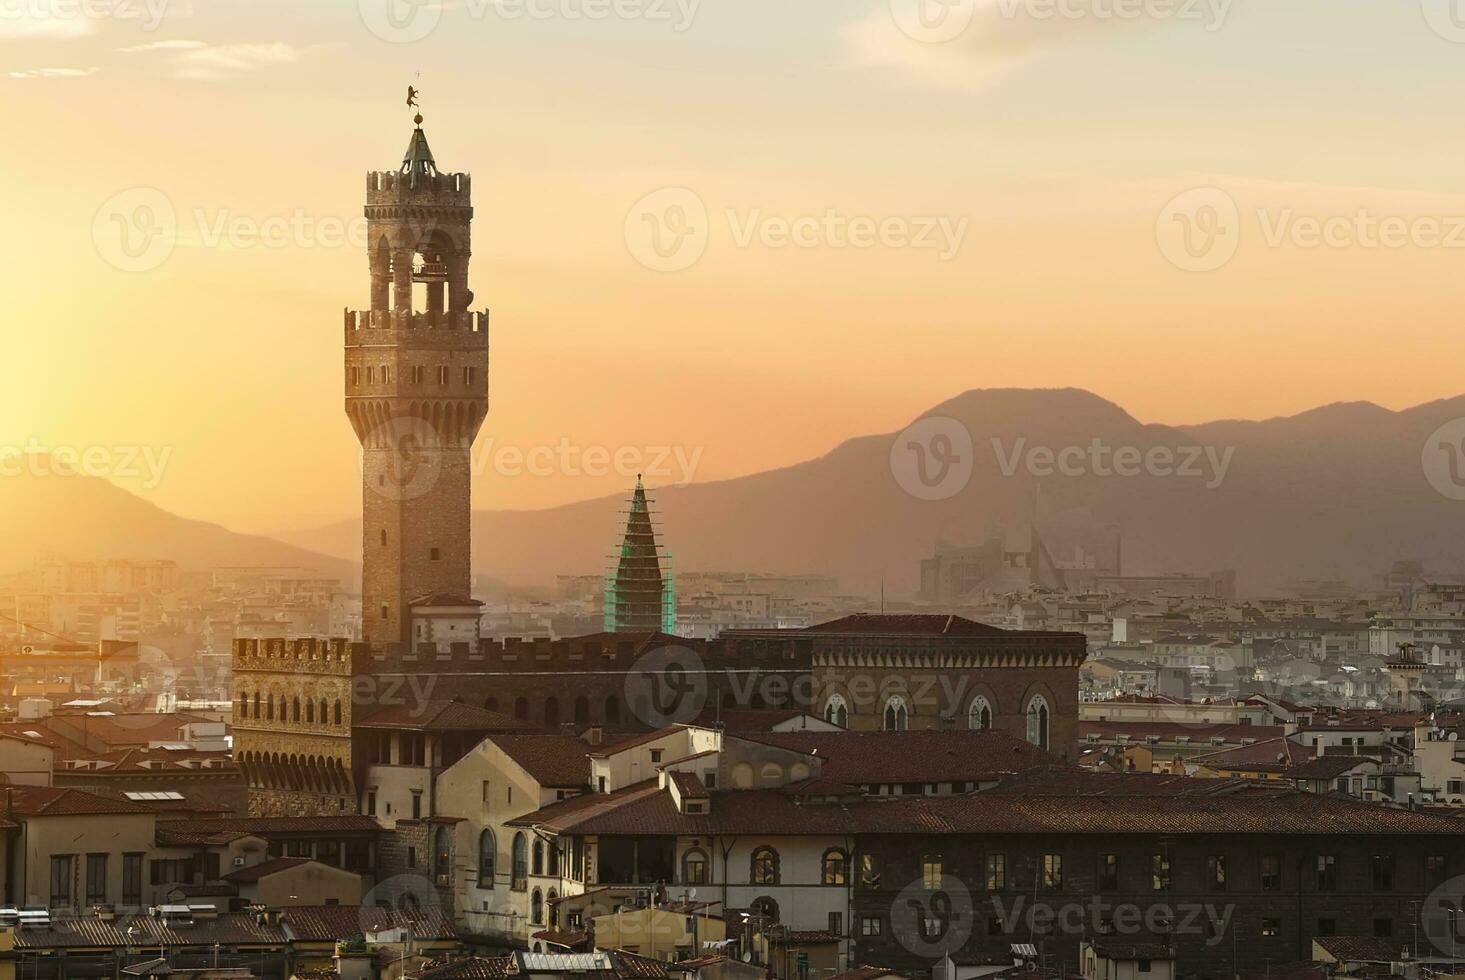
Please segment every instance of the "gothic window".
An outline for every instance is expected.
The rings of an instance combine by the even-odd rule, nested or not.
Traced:
[[[750,878],[751,884],[764,885],[778,885],[780,880],[780,864],[778,852],[773,848],[766,846],[761,846],[754,850],[751,859]]]
[[[883,728],[887,731],[906,731],[909,726],[909,717],[907,705],[903,697],[899,695],[894,695],[887,700],[883,715]]]
[[[843,696],[836,694],[829,699],[825,709],[825,720],[830,723],[842,728],[847,727],[848,719],[848,707]]]
[[[253,697],[253,708],[252,717],[258,720],[261,716],[261,699],[259,694],[257,691]]]
[[[533,854],[532,873],[536,876],[540,876],[544,874],[544,844],[542,840],[536,839],[533,844]]]
[[[547,894],[546,901],[548,909],[549,927],[552,929],[557,929],[559,925],[558,895],[556,889],[550,889]]]
[[[438,826],[434,832],[433,869],[440,882],[449,877],[451,873],[451,851],[448,827]]]
[[[769,897],[764,896],[756,899],[750,904],[750,910],[754,915],[762,917],[772,922],[777,922],[779,918],[779,907],[776,901]]]
[[[307,699],[305,705],[306,715],[305,722],[313,724],[315,720],[315,706],[313,700]]]
[[[531,923],[535,925],[542,925],[544,912],[543,905],[543,897],[541,891],[536,888],[532,892],[530,913]]]
[[[450,382],[450,368],[447,366],[441,366],[438,370],[438,383],[442,386],[447,386]]]
[[[300,700],[298,696],[294,696],[292,703],[292,710],[291,721],[296,722],[300,722]]]
[[[968,727],[973,730],[989,730],[992,726],[992,710],[990,704],[984,696],[978,695],[972,702],[969,710]]]
[[[1034,695],[1027,707],[1026,716],[1027,742],[1046,750],[1049,746],[1049,724],[1050,718],[1049,707],[1045,699],[1040,695]]]

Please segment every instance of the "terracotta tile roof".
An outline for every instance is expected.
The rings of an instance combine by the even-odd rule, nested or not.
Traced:
[[[345,832],[363,832],[382,833],[382,827],[373,817],[354,814],[342,814],[331,816],[268,817],[237,817],[196,819],[176,822],[160,821],[158,827],[160,832],[164,830],[207,834],[236,833],[264,836],[298,833]]]
[[[606,758],[618,753],[644,744],[648,744],[675,734],[688,726],[672,725],[648,732],[628,735],[611,742],[606,742],[598,746],[587,749],[589,756],[595,758]]]
[[[224,913],[213,919],[200,919],[189,924],[175,927],[151,916],[119,917],[111,921],[104,921],[93,916],[52,916],[50,929],[28,929],[15,931],[14,937],[16,949],[44,949],[102,947],[107,948],[166,945],[171,947],[204,946],[219,943],[225,945],[281,945],[286,942],[285,931],[278,926],[268,924],[252,913]],[[129,934],[128,929],[137,929],[136,934]]]
[[[1228,794],[1188,795],[1172,791],[1105,795],[1077,792],[1038,795],[992,791],[963,796],[874,798],[839,804],[802,803],[780,790],[714,792],[709,814],[680,814],[668,794],[649,781],[622,791],[554,804],[510,823],[517,826],[538,825],[551,832],[616,836],[655,836],[733,834],[823,835],[836,834],[1186,834],[1369,834],[1454,835],[1460,826],[1456,819],[1287,789],[1254,791],[1233,784]],[[1138,795],[1147,796],[1143,807],[1133,803]],[[1089,779],[1108,778],[1106,774],[1090,773]]]
[[[1075,729],[1077,739],[1084,740],[1092,733],[1102,739],[1113,739],[1126,734],[1132,742],[1142,742],[1149,735],[1159,736],[1162,741],[1172,742],[1179,737],[1189,737],[1191,744],[1201,744],[1212,738],[1222,738],[1234,742],[1243,739],[1263,740],[1285,736],[1285,728],[1281,726],[1264,726],[1229,724],[1196,724],[1180,722],[1144,721],[1096,721],[1080,720]]]
[[[306,942],[332,942],[339,938],[353,938],[411,925],[416,939],[421,940],[457,939],[457,933],[450,916],[443,909],[429,908],[414,912],[406,912],[374,906],[304,906],[285,909],[281,915],[281,923],[294,939]]]
[[[664,980],[669,976],[666,964],[656,959],[618,950],[613,951],[612,956],[617,966],[616,975],[621,978],[644,978],[644,980]]]
[[[1364,756],[1346,755],[1339,754],[1319,756],[1301,763],[1285,771],[1284,776],[1295,779],[1334,779],[1361,765],[1379,765],[1379,759]]]
[[[532,938],[554,945],[560,946],[573,951],[579,951],[587,945],[589,938],[588,934],[581,930],[548,929],[534,934]]]
[[[1279,773],[1313,760],[1315,756],[1312,748],[1300,745],[1283,736],[1247,745],[1194,756],[1188,761],[1208,768],[1241,772],[1260,772]]]
[[[146,745],[152,742],[178,742],[178,729],[187,724],[212,722],[208,717],[185,712],[166,714],[137,712],[133,713],[93,715],[54,715],[42,722],[47,728],[69,739],[96,739],[113,749],[128,746]]]
[[[858,634],[949,636],[955,635],[972,636],[999,636],[1009,634],[1007,630],[952,615],[911,614],[883,615],[858,613],[832,621],[807,627],[796,632],[807,634]]]
[[[393,705],[380,708],[362,718],[353,720],[353,727],[400,729],[431,731],[494,732],[531,730],[535,727],[530,723],[499,712],[455,701],[437,700],[420,703]]]
[[[1315,937],[1315,943],[1340,963],[1370,962],[1375,963],[1392,963],[1398,959],[1399,949],[1395,944],[1387,940],[1373,937],[1357,936]]]
[[[1175,952],[1172,948],[1162,942],[1137,942],[1131,938],[1095,937],[1090,941],[1095,951],[1105,958],[1113,960],[1137,960],[1172,961],[1176,959]]]
[[[13,809],[13,813],[22,816],[133,814],[149,814],[154,812],[151,808],[131,801],[114,799],[79,790],[66,788],[21,786],[6,786],[0,797],[0,811],[8,803]]]
[[[710,705],[701,712],[693,723],[705,727],[719,727],[730,733],[772,732],[776,726],[806,714],[803,709],[728,709]]]
[[[864,966],[835,975],[828,980],[879,980],[886,977],[898,977],[902,975],[894,971],[880,967]]]
[[[896,732],[810,732],[743,734],[735,737],[819,757],[822,761],[821,779],[849,784],[960,781],[984,781],[1006,774],[1041,767],[1063,765],[1057,757],[1003,731],[936,730]]]
[[[709,799],[709,793],[701,779],[695,774],[683,772],[672,772],[667,776],[676,785],[678,792],[682,799]]]
[[[567,735],[493,735],[489,739],[542,786],[553,788],[588,788],[590,781],[589,746],[579,738]]]
[[[263,878],[276,873],[292,869],[301,865],[313,863],[312,859],[301,857],[279,857],[236,870],[229,874],[223,876],[224,880],[239,883],[247,883],[256,882]]]
[[[419,975],[422,980],[501,980],[509,976],[515,960],[511,955],[504,957],[472,957],[455,960],[437,960],[424,967]]]

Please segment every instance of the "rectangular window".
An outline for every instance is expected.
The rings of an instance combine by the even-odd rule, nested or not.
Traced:
[[[450,368],[447,366],[441,366],[438,370],[438,382],[440,386],[447,386],[450,382]]]
[[[138,907],[143,904],[142,893],[142,884],[144,855],[140,853],[128,853],[123,855],[122,896],[122,905],[130,907]]]
[[[86,873],[86,903],[90,906],[107,904],[107,875],[108,855],[104,853],[98,854],[87,854]]]
[[[861,934],[866,937],[877,937],[882,935],[883,921],[881,918],[874,916],[864,916],[861,922]]]
[[[1278,855],[1265,855],[1261,858],[1260,879],[1260,886],[1263,891],[1279,891],[1281,887],[1281,861]]]
[[[476,378],[476,368],[471,366],[467,366],[463,368],[463,380],[465,385],[471,387],[475,384]]]
[[[1170,889],[1171,883],[1171,868],[1168,854],[1161,852],[1152,854],[1152,891],[1165,891]]]
[[[860,879],[863,886],[869,888],[879,888],[881,883],[881,873],[878,860],[872,853],[861,853],[860,862]]]
[[[55,855],[51,857],[50,874],[50,907],[55,908],[71,907],[72,902],[72,883],[74,855]]]
[[[407,849],[406,863],[408,868],[417,868],[417,855],[416,848],[410,845]]]
[[[663,753],[663,749],[652,749],[650,752],[650,759],[652,764],[658,764],[662,761]]]
[[[1005,890],[1006,883],[1005,864],[1005,854],[989,854],[986,858],[985,867],[986,887],[989,892],[1000,892]]]
[[[1375,891],[1392,891],[1394,879],[1394,856],[1390,854],[1374,854],[1372,858],[1371,866],[1372,872],[1372,886]]]
[[[828,917],[829,931],[832,935],[838,937],[843,935],[842,912],[834,911],[836,912],[830,912]]]
[[[1316,886],[1318,891],[1332,892],[1337,890],[1337,874],[1336,857],[1332,855],[1318,855],[1317,860],[1317,869]]]
[[[1118,891],[1118,855],[1111,853],[1099,855],[1098,874],[1098,888],[1103,891]]]
[[[413,819],[420,819],[422,814],[422,796],[421,792],[415,791],[411,793],[412,805],[411,811]]]
[[[1447,861],[1445,855],[1430,855],[1425,858],[1425,890],[1432,890],[1442,884],[1447,878]]]
[[[436,562],[441,559],[440,548],[435,547],[430,549],[430,561]]]
[[[381,370],[381,379],[383,384],[390,384],[391,378],[391,368],[388,366],[383,366]]]
[[[484,804],[491,804],[491,782],[485,779],[482,783],[482,792],[481,799]]]
[[[688,856],[685,861],[685,884],[707,884],[706,859],[699,853],[695,853]]]
[[[1046,854],[1043,858],[1043,888],[1048,891],[1060,891],[1063,887],[1063,865],[1062,854]]]
[[[1263,918],[1261,924],[1261,935],[1265,938],[1274,938],[1280,935],[1280,919],[1274,918]]]
[[[359,386],[360,380],[360,372],[359,367],[353,366],[349,369],[350,382],[351,386],[355,387]]]
[[[1227,870],[1226,857],[1222,855],[1212,855],[1207,858],[1207,879],[1208,887],[1213,891],[1225,891],[1227,887]]]
[[[377,812],[377,793],[375,789],[368,790],[366,801],[366,811],[368,815],[376,816]]]
[[[930,891],[942,890],[943,884],[943,860],[941,854],[924,854],[921,860],[922,879],[924,888]]]
[[[368,366],[366,370],[366,379],[368,385],[374,384],[376,379],[376,372],[374,366]]]
[[[420,386],[425,382],[425,367],[420,365],[412,366],[412,384]]]

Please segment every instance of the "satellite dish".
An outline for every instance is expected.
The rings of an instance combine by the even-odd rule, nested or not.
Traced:
[[[742,962],[747,963],[751,963],[751,951],[747,951],[743,953],[741,958]]]

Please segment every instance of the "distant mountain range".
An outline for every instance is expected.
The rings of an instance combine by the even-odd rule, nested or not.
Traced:
[[[718,482],[656,489],[652,497],[665,545],[679,570],[837,574],[845,590],[871,593],[884,581],[893,594],[910,593],[937,541],[974,544],[998,526],[1023,543],[1035,512],[1056,559],[1067,559],[1067,531],[1119,528],[1126,574],[1236,570],[1244,593],[1308,579],[1343,579],[1366,587],[1399,558],[1420,558],[1432,567],[1455,571],[1465,566],[1465,505],[1433,488],[1421,460],[1427,439],[1445,423],[1465,417],[1465,396],[1396,412],[1366,403],[1341,403],[1290,417],[1256,422],[1224,421],[1181,427],[1143,424],[1112,403],[1083,390],[973,390],[930,409],[901,432],[852,438],[822,457],[781,469]],[[356,567],[361,538],[359,521],[345,521],[292,535],[291,543],[232,533],[215,525],[174,517],[101,480],[64,479],[66,498],[44,500],[44,513],[65,516],[42,523],[25,480],[0,481],[0,523],[7,545],[4,567],[24,567],[35,554],[61,552],[76,557],[122,554],[174,558],[186,566],[232,563],[308,564],[337,575]],[[473,518],[475,571],[514,584],[547,584],[557,575],[601,572],[623,526],[624,497],[610,497],[538,511],[480,511]]]

